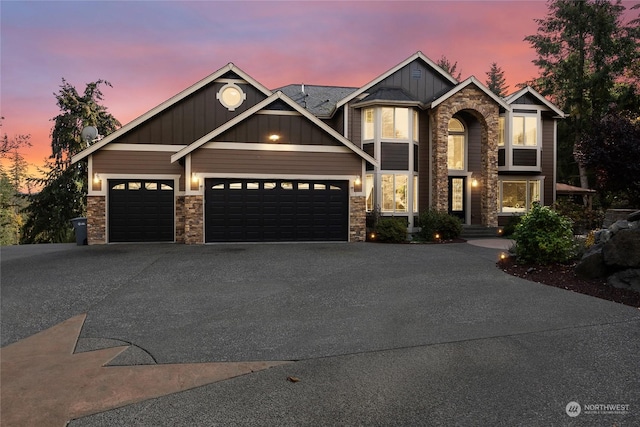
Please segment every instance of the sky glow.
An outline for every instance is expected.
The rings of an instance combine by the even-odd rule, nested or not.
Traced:
[[[496,62],[504,71],[511,92],[517,84],[537,76],[537,68],[531,63],[536,54],[523,39],[538,30],[533,18],[545,18],[547,11],[546,2],[538,1],[228,1],[0,1],[1,37],[1,95],[0,114],[4,117],[1,132],[11,137],[20,134],[30,134],[33,147],[23,150],[33,169],[42,165],[51,152],[50,143],[51,119],[59,113],[54,96],[64,78],[81,93],[86,83],[100,79],[108,80],[114,87],[102,87],[105,98],[103,104],[124,125],[189,86],[231,62],[270,89],[294,83],[361,87],[419,50],[436,62],[443,54],[452,62],[457,62],[463,79],[472,75],[484,82],[491,63]],[[625,8],[629,9],[638,1],[624,1]]]

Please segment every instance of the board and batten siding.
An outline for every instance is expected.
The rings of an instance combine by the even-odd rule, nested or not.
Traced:
[[[369,92],[372,93],[379,88],[401,88],[422,102],[427,103],[449,91],[454,85],[435,70],[420,60],[415,60],[370,88]]]
[[[553,198],[555,182],[554,184],[555,160],[554,133],[554,123],[555,119],[542,116],[542,141],[541,164],[541,174],[545,177],[543,193],[544,195],[544,205],[552,205],[554,202]]]
[[[316,175],[320,176],[341,175],[359,176],[362,172],[362,159],[354,153],[310,152],[278,151],[215,149],[203,148],[192,153],[191,162],[192,171],[196,173],[235,174],[245,174],[249,177],[253,174],[280,176],[285,175]]]
[[[278,144],[314,145],[341,146],[342,144],[307,118],[300,115],[291,115],[257,114],[250,117],[216,137],[215,141],[231,142],[270,143],[274,143],[268,138],[274,134],[279,136]]]
[[[220,103],[216,96],[220,88],[226,84],[214,82],[187,97],[136,127],[116,140],[121,143],[131,143],[170,144],[187,145],[210,132],[242,113],[256,104],[266,99],[266,95],[249,84],[237,84],[247,94],[244,102],[235,111],[230,111]]]
[[[92,163],[93,173],[102,174],[118,174],[122,175],[133,174],[160,175],[180,175],[179,188],[184,191],[184,168],[177,162],[171,164],[171,158],[172,152],[135,151],[102,150],[92,154]]]

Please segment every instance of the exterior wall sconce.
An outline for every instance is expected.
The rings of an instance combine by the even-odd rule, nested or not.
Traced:
[[[199,180],[198,176],[194,173],[192,173],[191,178],[192,183],[198,183],[199,181]]]
[[[100,182],[100,178],[98,174],[99,173],[94,173],[93,180],[94,183],[98,183]]]
[[[280,135],[276,134],[272,134],[269,136],[269,140],[272,142],[278,142],[280,138]]]
[[[362,181],[361,182],[361,177],[362,176],[358,175],[355,180],[355,182],[354,180],[355,185],[361,185]]]
[[[471,184],[473,188],[474,186],[474,188],[478,186],[478,182],[477,179],[473,178]]]

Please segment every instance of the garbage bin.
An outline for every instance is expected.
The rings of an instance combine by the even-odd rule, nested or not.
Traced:
[[[71,219],[72,224],[75,232],[76,240],[77,245],[87,245],[87,217],[79,217]]]

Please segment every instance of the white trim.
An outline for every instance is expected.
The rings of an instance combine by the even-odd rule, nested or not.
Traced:
[[[126,133],[153,117],[209,84],[228,72],[232,71],[237,74],[265,95],[268,96],[272,95],[271,91],[245,73],[239,68],[232,63],[230,63],[160,104],[122,127],[104,138],[100,141],[77,154],[72,157],[72,163],[76,163]]]
[[[440,75],[453,84],[458,84],[458,81],[454,77],[447,73],[439,66],[420,51],[418,51],[402,62],[376,78],[349,95],[337,103],[335,108],[337,109],[349,102],[394,73],[400,70],[415,60],[420,59],[439,73]]]
[[[506,110],[510,110],[511,106],[508,104],[501,98],[496,95],[492,92],[484,85],[473,76],[471,76],[457,86],[451,89],[451,90],[429,104],[428,103],[427,108],[433,108],[440,104],[449,98],[462,90],[471,84],[473,84]]]
[[[104,147],[103,146],[102,150],[107,151],[130,151],[153,152],[177,152],[182,149],[186,147],[186,145],[178,145],[156,144],[133,144],[115,143]]]
[[[202,149],[242,150],[253,151],[271,151],[294,152],[319,152],[348,153],[352,151],[344,146],[303,145],[297,144],[277,144],[261,143],[209,142],[201,146]]]
[[[542,102],[546,107],[554,112],[562,119],[568,116],[561,110],[530,86],[527,86],[512,94],[505,97],[505,101],[510,104],[512,109],[516,105],[525,105],[529,106],[529,104],[511,104],[516,100],[528,93],[532,95]]]

